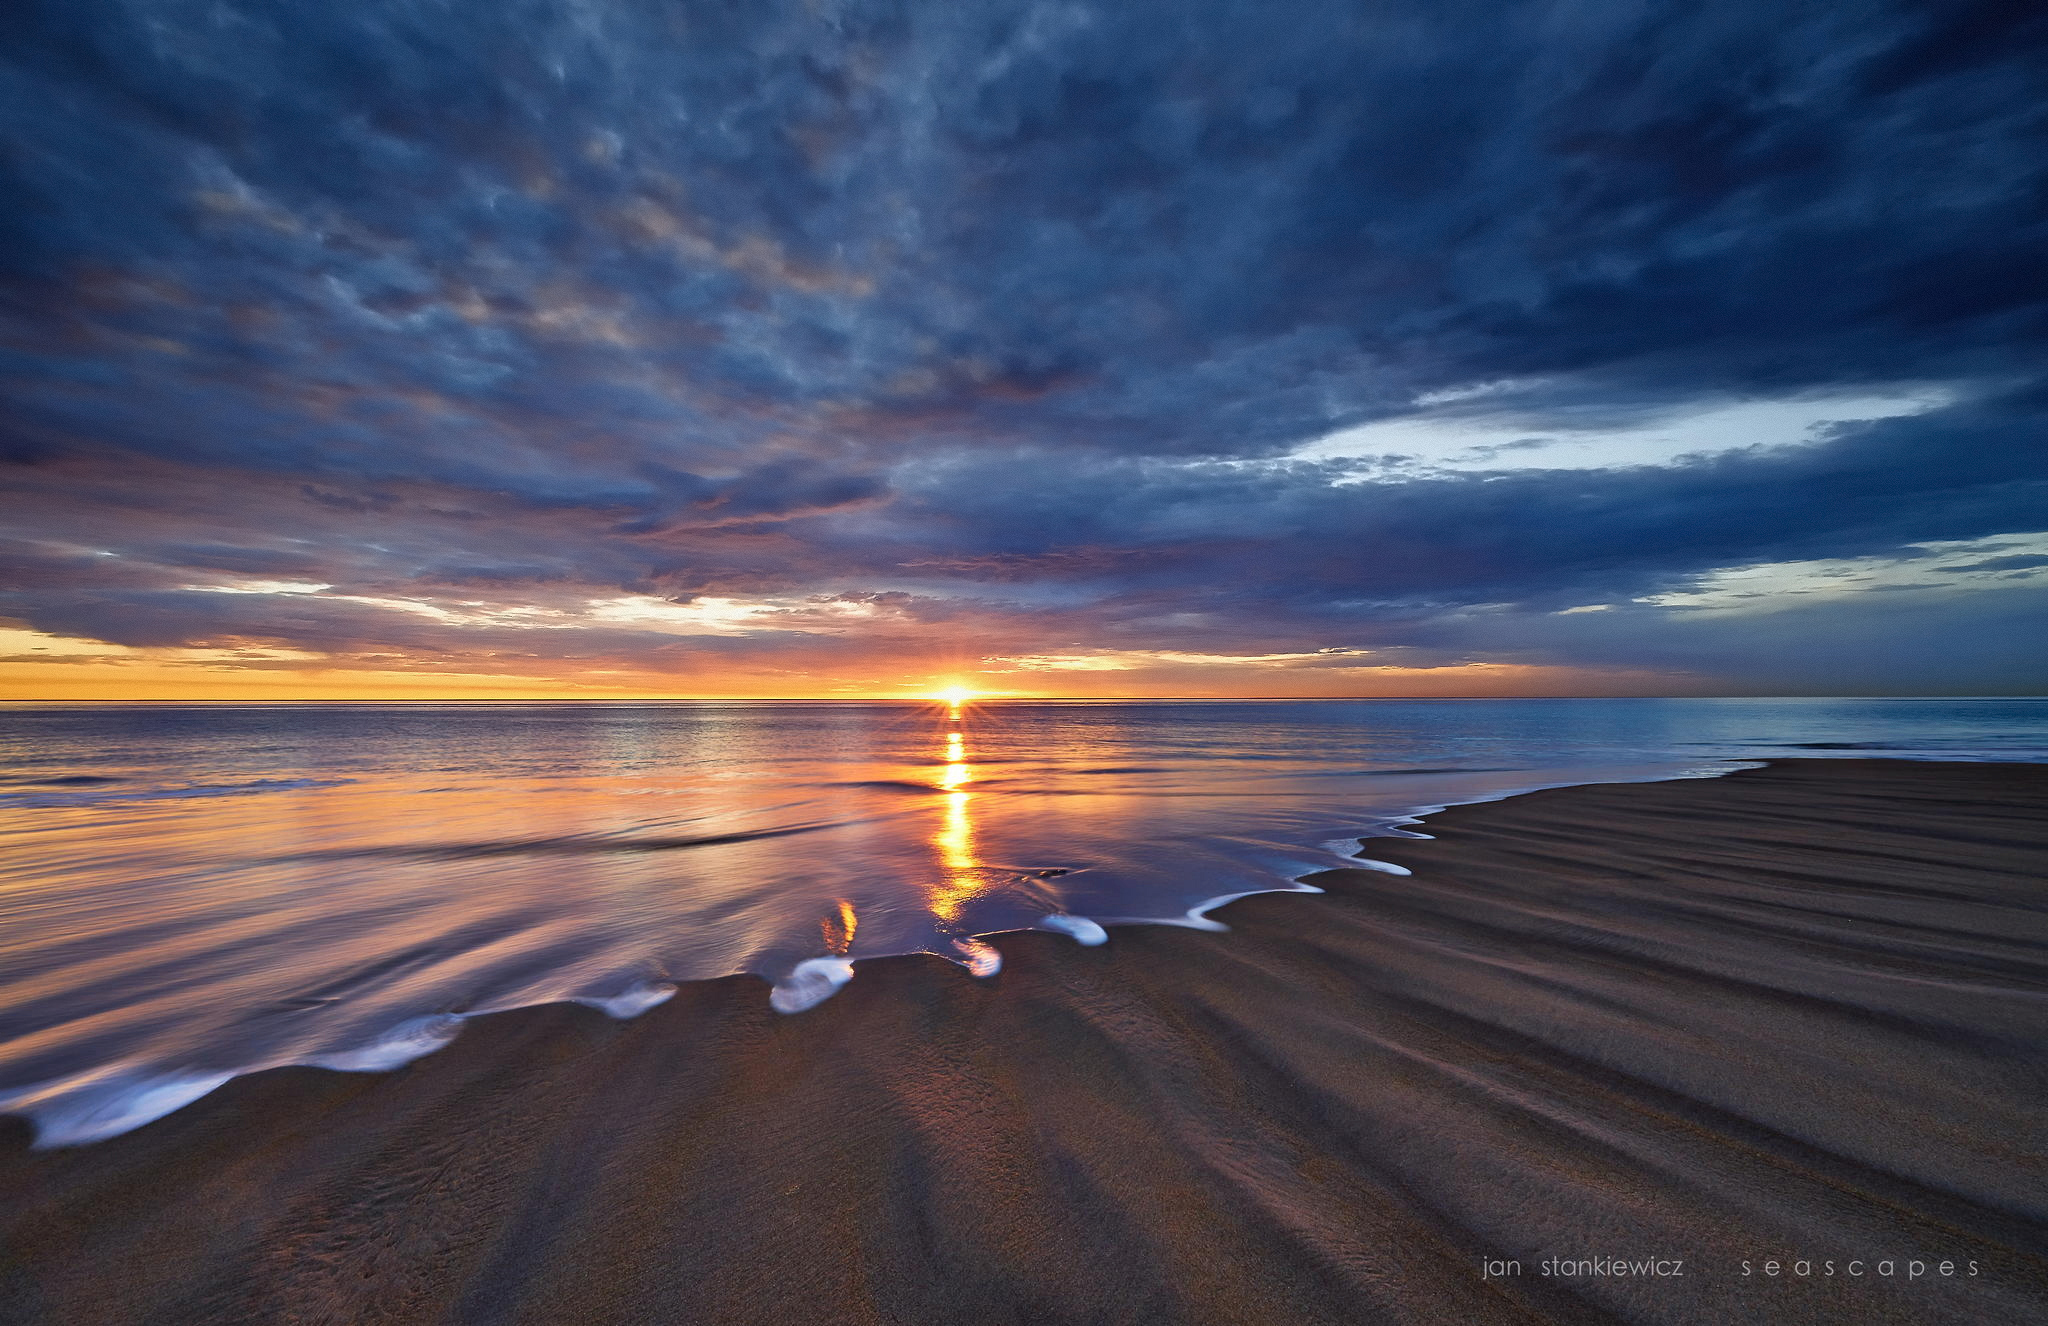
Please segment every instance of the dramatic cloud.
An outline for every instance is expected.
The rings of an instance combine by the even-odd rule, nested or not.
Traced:
[[[220,3],[216,0],[30,0],[0,13],[1,597],[11,694],[205,691],[298,676],[311,693],[373,686],[643,694],[875,692],[950,675],[993,690],[1234,693],[2041,689],[2048,638],[2048,16],[2020,3],[1629,5],[622,3]]]

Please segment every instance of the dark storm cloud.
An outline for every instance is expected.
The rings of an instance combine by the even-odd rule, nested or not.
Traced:
[[[225,4],[196,0],[78,0],[7,8],[0,104],[0,375],[7,396],[8,614],[40,627],[128,643],[263,642],[418,651],[513,647],[368,598],[560,608],[608,595],[890,595],[904,623],[967,614],[998,648],[1413,649],[1437,662],[1485,655],[1459,614],[1649,596],[1720,566],[1865,555],[2048,527],[2041,363],[2048,362],[2046,19],[2022,4],[1444,5],[960,4]],[[1904,385],[1945,383],[1954,403],[1913,417],[1842,426],[1812,445],[1635,468],[1454,474],[1285,459],[1296,444],[1375,418],[1512,410],[1524,439],[1474,451],[1486,463],[1541,466],[1558,432],[1618,426],[1701,403]],[[1672,649],[1588,616],[1525,632],[1532,659],[1674,666]],[[1698,647],[1722,676],[1763,678],[1778,641],[1720,626],[1750,654]],[[329,585],[310,595],[224,595],[239,579]],[[680,647],[590,627],[589,642],[626,651]],[[2000,621],[2011,600],[1977,595],[1946,610]]]

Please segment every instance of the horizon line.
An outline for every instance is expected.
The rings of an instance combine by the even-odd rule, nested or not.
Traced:
[[[1137,703],[1283,703],[1442,702],[1617,700],[1824,699],[1849,700],[2013,700],[2048,699],[2048,691],[2011,693],[1941,692],[1759,692],[1505,695],[1382,695],[1328,696],[1261,695],[1234,696],[1194,695],[1067,696],[1049,695],[974,696],[966,705],[1054,703],[1124,704]],[[943,698],[911,696],[668,696],[609,697],[558,696],[366,697],[118,698],[0,697],[0,705],[143,705],[536,704],[599,704],[608,705],[754,703],[949,705]]]

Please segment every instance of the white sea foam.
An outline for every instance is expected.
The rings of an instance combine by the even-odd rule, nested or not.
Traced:
[[[461,1014],[437,1013],[403,1020],[367,1043],[349,1049],[256,1063],[232,1071],[178,1072],[119,1065],[90,1074],[47,1081],[0,1097],[0,1114],[18,1114],[31,1120],[35,1128],[34,1149],[48,1149],[100,1141],[138,1128],[188,1105],[235,1077],[271,1068],[298,1065],[347,1072],[386,1072],[448,1046],[460,1032],[466,1019]],[[675,985],[643,981],[610,998],[578,998],[571,1001],[595,1007],[616,1018],[629,1018],[674,996]]]
[[[0,1112],[29,1116],[35,1126],[34,1149],[41,1150],[94,1142],[124,1133],[175,1111],[204,1096],[236,1075],[228,1072],[195,1074],[160,1073],[118,1066],[86,1082],[68,1079],[32,1087],[0,1101]]]
[[[1071,935],[1078,943],[1089,946],[1100,945],[1107,940],[1107,932],[1101,925],[1090,919],[1061,913],[1047,915],[1040,920],[1037,928]]]
[[[1002,953],[991,945],[976,939],[963,939],[956,942],[954,946],[960,956],[957,960],[976,978],[987,978],[998,974],[1002,965]]]
[[[820,957],[803,960],[781,981],[775,984],[770,995],[770,1006],[780,1013],[795,1013],[814,1007],[832,995],[854,976],[852,962],[840,957]]]
[[[678,990],[672,983],[643,981],[612,997],[575,997],[572,1002],[598,1009],[614,1019],[628,1020],[672,998]]]
[[[1298,892],[1303,893],[1323,893],[1324,889],[1298,881],[1274,888],[1246,890],[1214,897],[1188,910],[1183,917],[1153,923],[1171,924],[1190,928],[1217,931],[1229,931],[1229,926],[1210,917],[1209,912],[1243,898],[1268,893]],[[1130,918],[1137,923],[1147,923],[1146,918]]]
[[[443,1013],[412,1018],[399,1023],[371,1042],[353,1049],[310,1056],[302,1061],[305,1065],[347,1072],[376,1072],[389,1071],[446,1046],[459,1034],[463,1021],[462,1016]]]
[[[1351,867],[1400,876],[1408,876],[1412,874],[1411,870],[1397,864],[1364,857],[1354,857],[1348,863]]]

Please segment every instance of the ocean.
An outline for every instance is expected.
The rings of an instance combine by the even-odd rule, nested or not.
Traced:
[[[293,1063],[357,1072],[391,1068],[443,1046],[472,1014],[567,1000],[629,1018],[663,1001],[677,982],[751,973],[775,1008],[801,1016],[878,956],[926,952],[961,965],[961,981],[994,976],[1001,960],[984,936],[1033,927],[1098,944],[1116,924],[1218,925],[1206,911],[1245,892],[1303,889],[1300,878],[1340,864],[1371,865],[1370,838],[1404,833],[1427,810],[1575,783],[1711,776],[1776,756],[2048,761],[2048,699],[1559,699],[1555,700],[905,703],[745,702],[458,704],[0,705],[0,1112],[29,1116],[42,1146],[89,1142],[140,1126],[242,1073]]]

